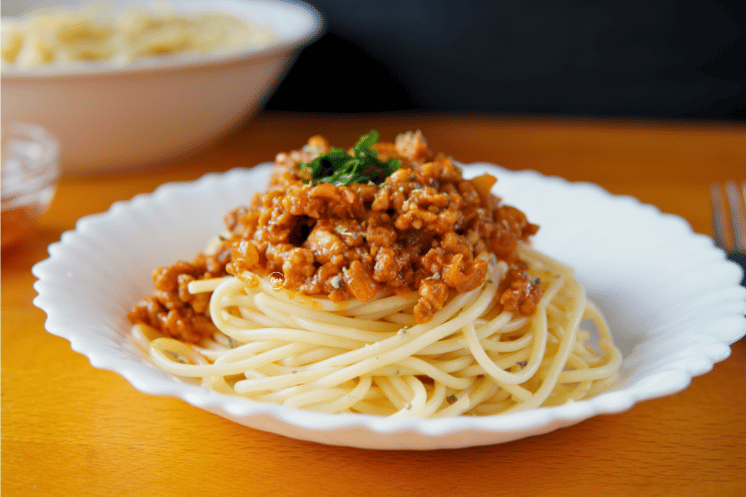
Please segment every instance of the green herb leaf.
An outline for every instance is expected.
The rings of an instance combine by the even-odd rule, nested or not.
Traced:
[[[379,133],[375,130],[371,130],[368,134],[361,136],[353,147],[353,151],[355,152],[356,156],[360,155],[371,154],[377,157],[377,152],[369,149],[378,142],[379,137]]]
[[[379,160],[377,151],[371,149],[378,141],[380,135],[377,131],[373,130],[367,134],[361,136],[352,148],[353,156],[338,148],[332,148],[330,152],[318,156],[309,163],[300,163],[300,171],[306,177],[305,182],[313,184],[330,183],[339,186],[357,183],[366,183],[373,182],[377,184],[381,183],[401,166],[401,160],[391,158],[385,163]]]

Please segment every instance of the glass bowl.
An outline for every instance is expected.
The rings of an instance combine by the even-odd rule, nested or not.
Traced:
[[[1,185],[2,195],[2,235],[1,239],[3,248],[14,244],[25,237],[34,227],[38,219],[47,209],[54,195],[59,175],[59,146],[56,138],[44,129],[36,125],[23,123],[10,123],[2,127]]]

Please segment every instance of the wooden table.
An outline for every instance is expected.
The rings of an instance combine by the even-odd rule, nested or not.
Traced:
[[[163,182],[195,179],[206,173],[273,160],[275,153],[302,145],[309,136],[321,132],[339,146],[351,145],[360,134],[376,128],[385,140],[406,129],[421,129],[432,147],[466,162],[491,161],[512,169],[529,168],[551,175],[594,182],[616,194],[628,194],[688,219],[696,232],[711,234],[708,185],[712,180],[746,179],[746,126],[729,124],[485,116],[411,115],[361,116],[264,114],[207,150],[166,167],[95,177],[65,177],[50,208],[33,235],[2,255],[2,496],[227,495],[468,495],[566,495],[661,496],[746,495],[746,339],[732,345],[732,355],[679,394],[639,404],[623,414],[600,416],[559,431],[506,444],[468,449],[416,452],[362,450],[309,443],[249,429],[176,400],[142,395],[116,374],[95,369],[64,340],[44,332],[45,313],[33,306],[31,266],[46,257],[46,248],[82,216],[107,210],[112,202],[148,192]]]

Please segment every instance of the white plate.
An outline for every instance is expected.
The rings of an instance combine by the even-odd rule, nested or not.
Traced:
[[[125,317],[134,302],[151,291],[151,269],[183,259],[191,259],[222,226],[223,215],[232,208],[248,202],[253,192],[265,188],[270,165],[265,165],[206,176],[195,182],[163,185],[152,194],[135,196],[131,201],[115,203],[108,212],[86,217],[49,248],[50,257],[34,266],[38,296],[33,302],[48,314],[47,331],[70,340],[73,349],[89,358],[92,366],[116,372],[146,394],[172,396],[243,425],[295,438],[328,444],[380,449],[425,449],[465,447],[500,443],[556,430],[599,414],[620,413],[640,401],[683,391],[693,376],[703,374],[730,354],[730,345],[746,333],[746,290],[740,286],[740,268],[727,260],[707,236],[695,234],[685,221],[629,197],[613,196],[593,184],[575,183],[529,171],[514,172],[483,163],[465,167],[467,177],[487,170],[499,178],[495,192],[542,226],[534,241],[537,248],[574,266],[589,296],[607,316],[615,339],[624,356],[622,379],[612,391],[589,400],[512,415],[425,420],[392,419],[362,415],[318,414],[224,395],[182,382],[153,367],[128,341],[129,324]]]

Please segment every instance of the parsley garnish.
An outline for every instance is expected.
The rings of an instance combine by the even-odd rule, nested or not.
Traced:
[[[304,182],[313,184],[328,183],[338,186],[360,183],[366,184],[370,182],[378,184],[401,167],[401,160],[391,158],[386,163],[378,159],[378,152],[370,148],[378,142],[379,136],[378,131],[373,130],[366,134],[361,136],[353,147],[351,155],[341,149],[332,147],[331,151],[315,158],[309,163],[300,163],[301,172],[306,178]]]

